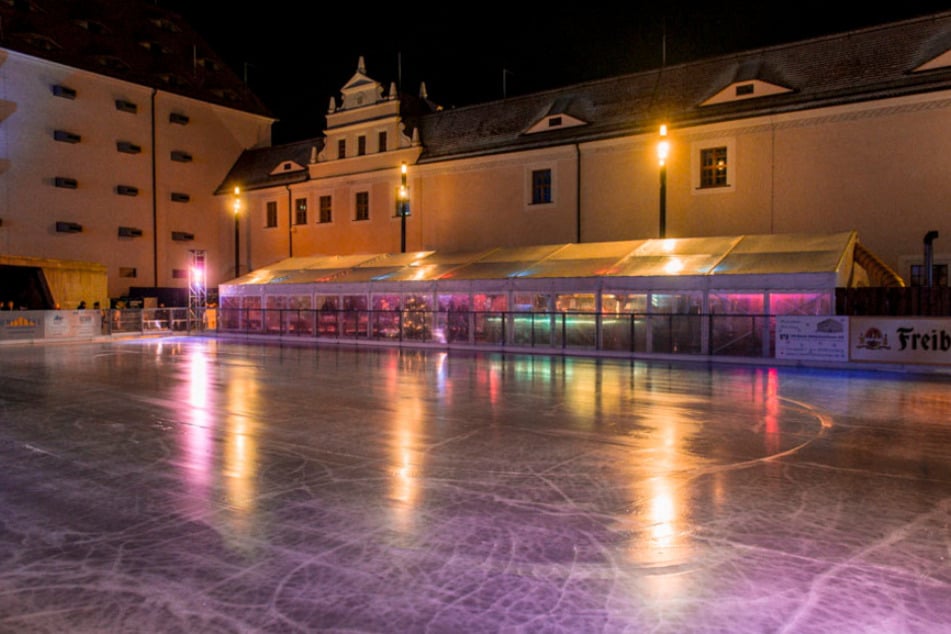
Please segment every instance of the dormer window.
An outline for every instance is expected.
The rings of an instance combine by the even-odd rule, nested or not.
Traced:
[[[549,114],[539,119],[530,127],[525,132],[525,134],[530,134],[546,132],[558,129],[581,126],[586,125],[586,122],[563,112],[563,104],[554,104],[552,108],[557,108],[560,112],[557,114]]]
[[[749,96],[754,94],[754,84],[751,83],[747,84],[743,84],[735,86],[735,92],[736,96]]]

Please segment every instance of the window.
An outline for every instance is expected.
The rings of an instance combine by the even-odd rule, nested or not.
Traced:
[[[72,222],[64,221],[57,221],[55,226],[57,232],[64,233],[78,233],[82,232],[83,228],[80,224]]]
[[[75,89],[62,85],[54,85],[51,87],[53,95],[64,98],[69,99],[75,99],[77,95],[77,91]]]
[[[277,219],[277,201],[268,201],[266,204],[266,227],[271,228],[277,227],[278,224]]]
[[[118,229],[118,237],[127,237],[129,238],[140,237],[143,235],[143,231],[141,229],[133,227],[120,226]]]
[[[186,193],[178,192],[171,192],[170,197],[173,202],[185,203],[190,201],[190,195]]]
[[[124,141],[117,141],[117,151],[122,153],[126,153],[135,154],[140,153],[142,150],[140,146],[136,144],[130,142]]]
[[[115,102],[116,109],[119,111],[131,113],[137,113],[137,105],[134,103],[126,100],[118,99]]]
[[[300,225],[307,224],[307,198],[299,198],[295,200],[295,224]]]
[[[332,197],[329,195],[324,195],[319,197],[319,223],[328,223],[332,222]]]
[[[366,137],[362,135],[358,137],[358,144],[357,155],[362,156],[366,154]]]
[[[173,241],[190,241],[194,240],[194,234],[186,232],[178,231],[172,231],[171,236]]]
[[[188,279],[188,271],[185,269],[172,269],[172,279]]]
[[[369,219],[369,192],[357,192],[355,198],[355,220],[361,221]]]
[[[192,156],[188,153],[180,150],[176,150],[171,152],[171,160],[178,162],[192,162]]]
[[[137,278],[137,269],[134,267],[119,267],[119,277],[126,278]]]
[[[382,153],[387,151],[387,135],[386,131],[380,131],[378,138],[378,151]]]
[[[79,143],[81,140],[81,136],[77,134],[63,130],[54,130],[54,140],[62,142],[71,143]]]
[[[551,169],[532,170],[532,204],[544,204],[552,202],[551,179]]]
[[[67,177],[58,177],[60,176],[54,178],[54,184],[56,187],[70,189],[78,189],[78,183],[76,179]]]
[[[337,146],[338,148],[337,155],[338,153],[338,159],[342,159],[346,157],[346,143],[345,139],[340,139]]]
[[[134,186],[119,184],[116,188],[116,193],[120,195],[131,196],[137,196],[139,192],[138,188]]]
[[[189,117],[183,114],[174,112],[169,114],[169,119],[170,123],[181,125],[185,125],[189,123]]]
[[[727,174],[728,176],[727,147],[723,147],[708,148],[701,150],[700,188],[704,188],[723,187],[728,185]]]
[[[932,264],[932,281],[935,287],[948,287],[948,264]],[[914,287],[924,287],[928,285],[925,267],[923,264],[913,264],[911,267],[911,274],[910,285]]]

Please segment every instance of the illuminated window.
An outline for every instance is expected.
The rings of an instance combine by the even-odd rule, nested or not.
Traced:
[[[723,187],[728,185],[728,174],[727,147],[723,146],[701,150],[700,183],[701,188]]]
[[[307,224],[307,198],[299,198],[295,200],[295,224],[300,225]]]
[[[268,201],[266,204],[266,228],[272,228],[277,227],[277,201]]]
[[[361,221],[369,219],[369,192],[357,192],[355,198],[355,220]]]
[[[319,223],[328,223],[332,222],[332,197],[329,195],[325,195],[319,197]]]
[[[551,169],[532,170],[532,204],[544,204],[552,202]]]

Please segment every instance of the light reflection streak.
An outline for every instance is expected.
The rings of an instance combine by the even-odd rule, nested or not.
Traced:
[[[247,537],[253,528],[257,493],[256,485],[257,437],[253,414],[258,408],[258,401],[256,369],[252,366],[233,368],[227,391],[228,407],[224,443],[224,461],[222,470],[231,525],[236,538]]]
[[[207,408],[208,398],[207,359],[202,351],[197,351],[191,356],[187,386],[188,423],[184,428],[186,433],[184,462],[186,469],[184,475],[188,488],[187,506],[191,514],[205,515],[209,509],[212,483],[213,457],[212,425]],[[157,352],[161,353],[161,344]]]
[[[390,436],[391,440],[391,457],[389,498],[395,502],[391,506],[395,526],[404,532],[410,532],[416,518],[420,492],[420,483],[423,473],[425,452],[420,449],[422,443],[421,432],[423,423],[426,382],[419,382],[411,364],[402,352],[399,357],[393,356],[394,363],[386,364],[387,379],[386,384],[388,398],[395,406]],[[437,374],[442,374],[444,369],[442,361],[437,368]]]

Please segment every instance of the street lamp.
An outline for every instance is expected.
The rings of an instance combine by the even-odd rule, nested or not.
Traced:
[[[239,219],[240,203],[240,187],[236,186],[234,188],[234,201],[233,205],[234,221],[234,252],[235,278],[239,277],[240,257]]]
[[[408,195],[407,182],[407,166],[404,161],[401,165],[401,184],[399,190],[399,211],[401,218],[401,253],[406,253],[406,223]]]
[[[662,124],[659,131],[660,137],[657,147],[657,154],[659,163],[660,173],[659,212],[659,237],[662,239],[666,238],[666,204],[667,170],[666,161],[669,154],[670,146],[667,136],[667,124]]]

